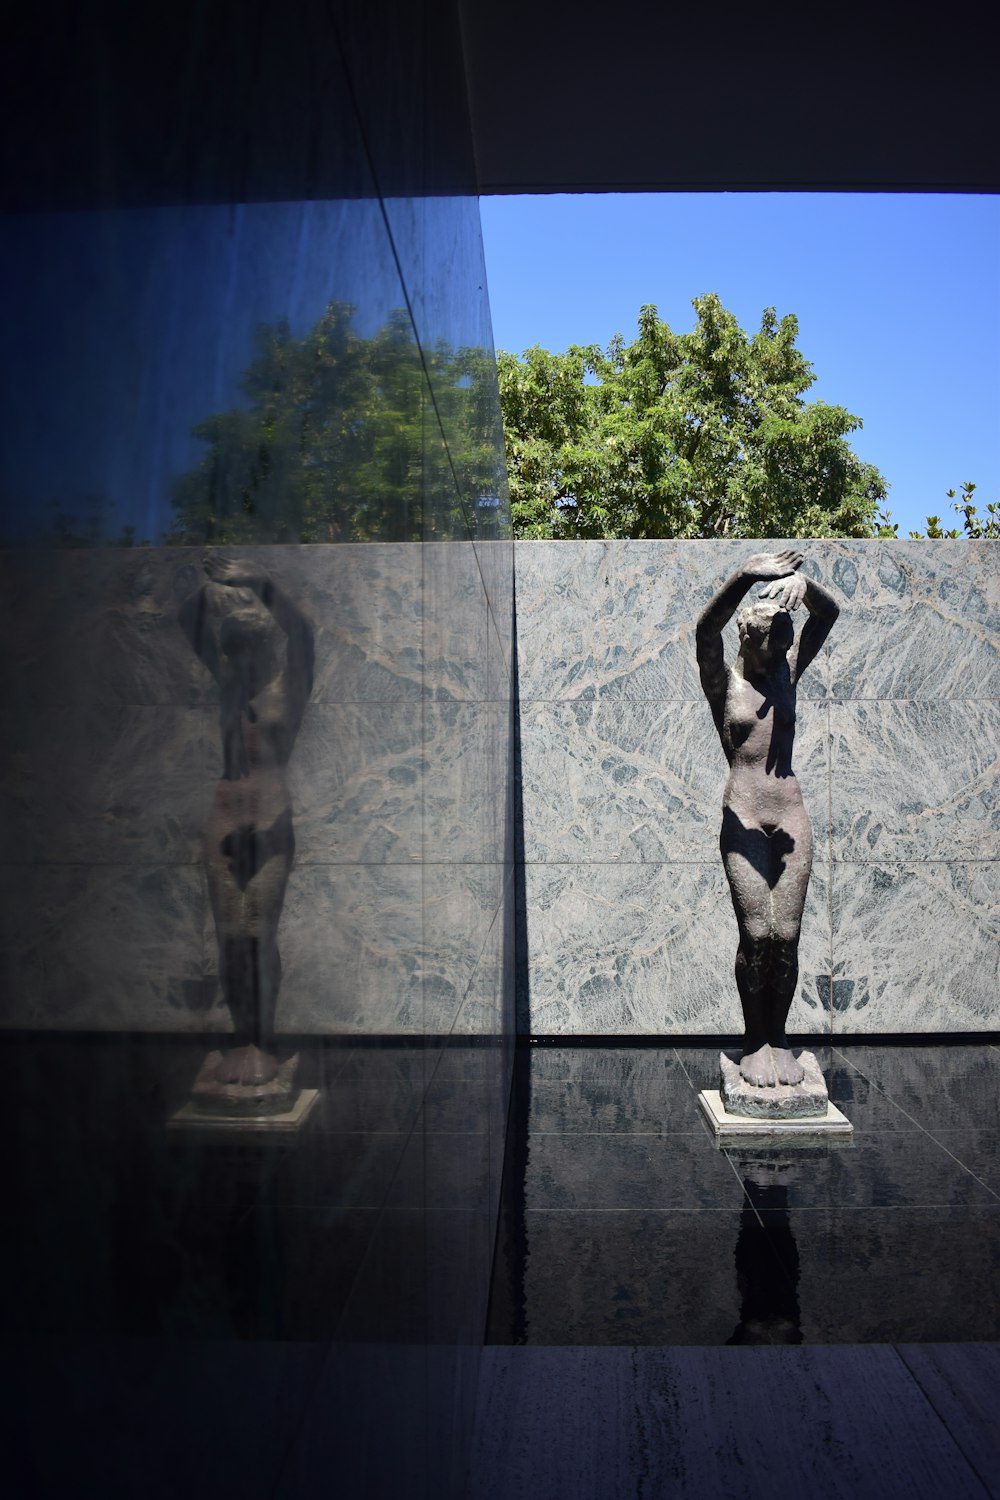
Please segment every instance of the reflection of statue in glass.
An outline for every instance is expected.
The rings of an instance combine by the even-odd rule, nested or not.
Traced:
[[[309,623],[260,567],[248,560],[235,561],[208,554],[203,563],[209,580],[181,608],[180,621],[195,650],[217,682],[220,694],[223,767],[206,827],[204,856],[218,945],[219,978],[233,1022],[234,1042],[198,1080],[198,1095],[218,1094],[224,1103],[239,1109],[242,1089],[259,1102],[283,1108],[278,1063],[270,1053],[281,970],[276,934],[295,846],[285,771],[312,687],[313,637]]]
[[[754,1087],[801,1083],[804,1070],[789,1048],[784,1027],[797,982],[799,933],[812,860],[812,832],[792,763],[796,685],[826,639],[840,610],[821,585],[797,572],[804,556],[799,550],[754,554],[718,591],[698,618],[697,651],[702,684],[730,767],[725,793],[720,847],[739,928],[736,980],[743,1008],[745,1030],[740,1061],[741,1076]],[[731,669],[724,662],[722,631],[755,582],[770,580],[770,585],[737,615],[741,648]],[[797,642],[790,613],[803,603],[810,613]]]

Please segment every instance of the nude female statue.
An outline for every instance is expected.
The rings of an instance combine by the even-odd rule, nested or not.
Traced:
[[[209,582],[191,595],[180,610],[180,621],[194,649],[219,686],[223,768],[205,830],[204,858],[217,937],[219,977],[233,1022],[234,1046],[224,1052],[211,1080],[216,1084],[253,1086],[271,1083],[279,1069],[270,1053],[281,970],[276,934],[295,845],[285,771],[312,687],[313,637],[309,623],[258,565],[207,554],[203,563]]]
[[[793,549],[752,555],[713,597],[698,619],[696,638],[701,681],[731,770],[724,794],[720,847],[740,932],[735,974],[746,1025],[739,1070],[746,1082],[758,1086],[799,1083],[804,1070],[789,1048],[784,1028],[798,978],[798,939],[812,860],[812,831],[792,765],[796,684],[825,641],[840,610],[820,584],[797,572],[804,554]],[[723,653],[722,630],[757,581],[771,583],[737,615],[741,646],[735,662],[727,670]],[[803,602],[810,614],[796,643],[791,613]]]

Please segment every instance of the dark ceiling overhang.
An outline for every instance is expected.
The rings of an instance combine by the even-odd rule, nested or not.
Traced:
[[[883,7],[698,6],[616,0],[596,12],[565,0],[212,0],[37,0],[13,8],[0,52],[3,141],[1,206],[10,210],[407,194],[676,190],[815,190],[997,192],[996,69],[984,8],[960,3],[936,12]]]
[[[996,113],[997,71],[988,7],[963,3],[924,8],[902,5],[711,5],[613,0],[594,12],[565,0],[462,0],[474,144],[481,193],[507,193],[672,190],[767,190],[992,192],[1000,188]]]

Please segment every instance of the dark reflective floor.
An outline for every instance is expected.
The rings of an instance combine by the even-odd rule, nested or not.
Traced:
[[[492,1234],[490,1178],[500,1175],[498,1131],[489,1129],[488,1099],[497,1093],[498,1052],[492,1046],[350,1046],[315,1042],[301,1049],[301,1082],[322,1094],[299,1135],[232,1138],[167,1130],[170,1113],[184,1102],[206,1047],[198,1038],[72,1038],[5,1041],[5,1103],[16,1128],[7,1135],[0,1228],[6,1287],[17,1289],[0,1312],[0,1332],[15,1339],[91,1337],[306,1341],[318,1346],[332,1339],[448,1342],[482,1326]]]
[[[545,1345],[688,1345],[988,1341],[1000,1339],[1000,1047],[981,1045],[845,1045],[816,1049],[834,1101],[854,1124],[854,1140],[789,1149],[736,1147],[720,1151],[700,1116],[696,1091],[717,1086],[718,1048],[533,1046],[519,1050],[489,1327],[489,1342]]]

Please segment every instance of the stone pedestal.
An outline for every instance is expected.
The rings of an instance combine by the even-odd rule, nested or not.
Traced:
[[[192,1089],[191,1105],[197,1113],[214,1117],[239,1118],[286,1114],[293,1109],[298,1092],[296,1078],[300,1054],[295,1054],[279,1065],[273,1078],[265,1082],[235,1083],[218,1081],[217,1071],[223,1059],[223,1052],[213,1051],[206,1057]],[[275,1062],[268,1060],[272,1069]]]
[[[704,1090],[699,1095],[699,1103],[718,1141],[739,1139],[758,1144],[780,1141],[785,1144],[827,1136],[851,1137],[853,1126],[835,1105],[830,1103],[824,1077],[814,1054],[804,1051],[798,1056],[805,1075],[799,1084],[761,1087],[748,1084],[741,1076],[737,1062],[724,1053],[720,1054],[721,1090]]]
[[[279,1112],[256,1114],[236,1114],[208,1113],[189,1102],[176,1111],[167,1123],[168,1130],[190,1132],[198,1136],[223,1141],[244,1141],[253,1136],[293,1135],[303,1128],[319,1097],[319,1089],[300,1089],[292,1107]]]
[[[724,1052],[720,1054],[721,1085],[720,1092],[727,1113],[758,1120],[816,1118],[825,1116],[828,1103],[828,1093],[823,1075],[815,1056],[803,1050],[797,1058],[804,1071],[804,1078],[796,1085],[755,1086],[745,1081],[741,1075],[738,1064]]]

